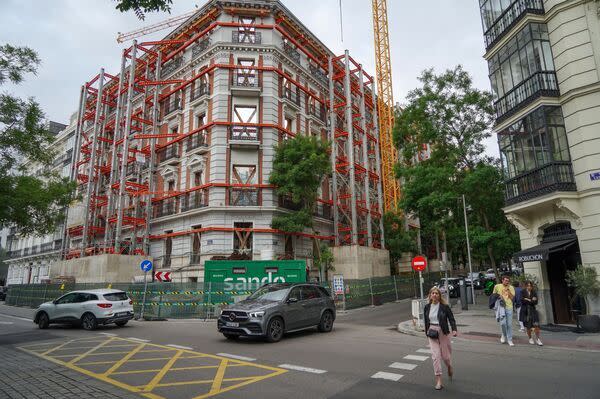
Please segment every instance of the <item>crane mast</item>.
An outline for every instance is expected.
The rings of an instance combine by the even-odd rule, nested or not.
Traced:
[[[397,211],[400,197],[400,187],[394,172],[394,166],[398,158],[398,154],[393,142],[392,131],[394,124],[394,107],[391,62],[389,40],[387,6],[387,0],[372,0],[376,70],[378,97],[377,101],[380,141],[381,165],[384,206],[385,211]]]

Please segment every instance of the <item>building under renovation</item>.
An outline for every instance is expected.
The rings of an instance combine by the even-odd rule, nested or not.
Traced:
[[[135,41],[123,51],[121,70],[114,73],[103,70],[82,87],[77,132],[75,175],[84,201],[70,209],[65,240],[65,262],[90,262],[90,258],[136,255],[153,258],[155,271],[172,271],[176,280],[191,281],[202,279],[203,261],[215,258],[278,259],[306,259],[310,273],[319,275],[312,265],[314,255],[323,241],[334,247],[335,271],[351,278],[389,274],[389,256],[383,248],[382,201],[379,147],[373,77],[347,53],[335,55],[278,0],[225,1],[211,0],[161,41]],[[331,142],[332,175],[323,180],[314,214],[314,229],[294,234],[285,234],[270,227],[274,216],[295,210],[293,203],[277,195],[269,181],[276,145],[298,134],[312,135]]]

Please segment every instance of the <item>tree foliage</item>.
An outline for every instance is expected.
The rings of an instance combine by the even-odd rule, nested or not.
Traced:
[[[62,221],[64,208],[69,204],[75,186],[67,180],[59,177],[50,171],[54,154],[50,147],[53,136],[44,128],[44,115],[39,105],[32,99],[24,100],[3,92],[0,96],[0,225],[17,227],[22,234],[44,234],[54,231],[57,224]],[[15,83],[22,81],[24,73],[35,73],[40,62],[36,52],[26,47],[21,48],[5,45],[0,47],[0,78],[0,83],[9,80]],[[40,170],[32,176],[34,168]]]
[[[474,259],[486,260],[495,268],[497,262],[508,259],[520,246],[517,231],[505,218],[502,209],[504,202],[504,188],[501,170],[497,161],[485,156],[483,140],[490,136],[493,119],[492,94],[472,87],[472,80],[468,73],[460,66],[436,75],[433,70],[425,70],[420,78],[421,86],[408,94],[408,103],[397,117],[394,129],[394,140],[401,150],[401,160],[396,168],[397,175],[403,180],[401,207],[406,213],[418,215],[422,228],[422,234],[440,238],[445,241],[451,259],[455,264],[459,262],[466,264],[467,253],[462,198],[464,193],[468,207],[469,237]],[[421,150],[425,147],[429,149],[429,158],[420,161]]]
[[[385,244],[386,248],[390,251],[390,255],[391,263],[394,264],[401,259],[404,253],[417,253],[417,240],[414,231],[408,231],[405,227],[405,219],[397,214],[395,213],[389,212],[384,215],[384,222]]]
[[[298,135],[293,138],[285,141],[276,148],[272,171],[269,180],[271,184],[277,186],[276,193],[290,201],[297,211],[278,216],[273,219],[272,227],[287,232],[301,232],[307,227],[312,228],[312,215],[318,195],[318,189],[323,179],[331,170],[328,152],[329,144],[315,137]]]
[[[117,2],[116,9],[121,12],[134,11],[139,20],[145,20],[145,13],[152,12],[157,12],[161,11],[170,13],[171,9],[172,0],[113,0]]]

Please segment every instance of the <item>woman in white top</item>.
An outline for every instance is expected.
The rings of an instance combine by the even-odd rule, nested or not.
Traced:
[[[424,310],[425,330],[428,337],[431,350],[435,377],[435,389],[439,390],[443,388],[442,383],[442,370],[441,361],[443,360],[447,367],[448,375],[451,381],[453,376],[453,369],[451,359],[451,353],[452,351],[450,337],[451,331],[453,336],[457,336],[457,332],[456,323],[451,309],[446,302],[437,287],[432,287],[429,292],[429,303],[425,306]]]

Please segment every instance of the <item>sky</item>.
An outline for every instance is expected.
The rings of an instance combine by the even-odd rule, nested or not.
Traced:
[[[77,107],[80,86],[97,74],[102,66],[110,73],[117,74],[120,66],[121,49],[125,46],[116,42],[117,32],[128,32],[192,10],[196,5],[202,6],[206,1],[173,0],[171,15],[164,13],[147,14],[145,21],[139,21],[133,12],[121,13],[114,9],[115,1],[108,0],[0,0],[0,43],[32,47],[43,60],[36,76],[27,76],[25,82],[17,86],[5,85],[2,89],[23,97],[35,97],[50,120],[66,123]],[[460,64],[472,75],[476,87],[489,91],[490,85],[487,75],[487,65],[483,58],[484,44],[477,0],[430,0],[426,1],[388,0],[388,12],[395,101],[402,104],[408,92],[419,85],[417,78],[424,69],[433,67],[439,72]],[[326,46],[339,55],[346,50],[374,76],[375,72],[371,0],[342,0],[343,42],[340,29],[339,0],[281,0]],[[485,143],[490,155],[498,156],[496,140],[494,136]],[[158,39],[170,31],[166,30],[144,38]]]

